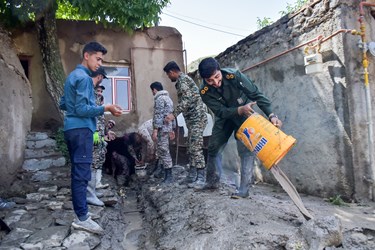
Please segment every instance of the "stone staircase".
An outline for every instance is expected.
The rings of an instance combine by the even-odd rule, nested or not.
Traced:
[[[24,157],[24,162],[22,168],[28,171],[36,171],[50,168],[51,167],[60,167],[65,166],[66,160],[62,153],[57,150],[57,144],[55,140],[50,138],[47,133],[43,132],[30,132],[26,139],[26,145]]]

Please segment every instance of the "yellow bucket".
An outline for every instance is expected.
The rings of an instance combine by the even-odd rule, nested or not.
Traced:
[[[254,113],[243,123],[236,133],[236,138],[240,140],[250,151],[254,152],[263,164],[267,170],[271,169],[273,165],[277,164],[287,153],[294,145],[296,143],[296,139],[284,133],[261,115],[257,113]]]

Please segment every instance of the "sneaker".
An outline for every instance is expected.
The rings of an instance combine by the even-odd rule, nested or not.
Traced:
[[[103,206],[105,205],[104,202],[99,199],[97,198],[99,197],[93,196],[88,196],[87,199],[87,203],[91,205],[98,206]]]
[[[98,234],[103,234],[104,232],[103,228],[94,221],[90,218],[92,217],[88,217],[85,221],[81,221],[77,218],[72,224],[73,228],[80,230],[82,230],[93,233]]]
[[[104,189],[109,187],[109,184],[103,184],[99,183],[96,185],[96,189]]]
[[[10,209],[14,207],[17,204],[14,202],[10,202],[0,198],[0,210]]]

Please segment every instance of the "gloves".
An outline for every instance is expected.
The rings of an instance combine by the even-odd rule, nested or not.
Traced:
[[[94,145],[98,145],[100,141],[99,138],[99,134],[97,130],[93,135],[93,137]]]

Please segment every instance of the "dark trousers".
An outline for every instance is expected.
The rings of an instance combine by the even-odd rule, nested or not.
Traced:
[[[241,124],[237,120],[237,124],[231,120],[227,119],[223,119],[217,118],[219,119],[215,119],[215,123],[213,129],[212,134],[209,141],[208,152],[209,156],[215,157],[223,151],[223,149],[234,131],[235,134]],[[240,158],[247,156],[252,155],[252,154],[241,141],[236,140],[237,144],[237,148]]]
[[[86,196],[88,182],[91,180],[91,165],[93,158],[93,133],[90,129],[86,128],[79,128],[66,131],[64,133],[65,140],[69,151],[71,163],[71,192],[72,198],[73,208],[77,216],[81,221],[87,219],[88,215],[88,210]]]

